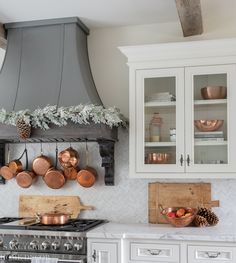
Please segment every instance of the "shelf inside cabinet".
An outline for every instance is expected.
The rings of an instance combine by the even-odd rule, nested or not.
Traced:
[[[145,107],[174,107],[176,106],[176,102],[174,101],[148,101],[150,102],[145,102]]]
[[[194,144],[196,146],[223,146],[228,144],[228,142],[226,141],[195,141]]]
[[[194,101],[194,105],[212,105],[223,104],[227,104],[227,99],[216,99],[212,100],[196,100]]]
[[[176,146],[176,142],[145,142],[145,147],[174,147]]]

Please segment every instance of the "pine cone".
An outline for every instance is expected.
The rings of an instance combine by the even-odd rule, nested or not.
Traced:
[[[25,139],[29,138],[31,134],[31,127],[28,123],[27,125],[23,119],[18,119],[16,124],[18,135],[21,137],[19,138]]]
[[[209,225],[207,220],[203,216],[197,215],[196,214],[195,220],[194,218],[193,224],[198,227],[205,227]]]
[[[205,218],[209,224],[210,225],[214,226],[215,225],[219,222],[219,219],[216,214],[209,209],[205,208],[199,208],[197,215],[199,215]]]

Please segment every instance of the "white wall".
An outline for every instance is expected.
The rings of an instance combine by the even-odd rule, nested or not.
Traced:
[[[88,39],[88,44],[91,67],[95,83],[101,98],[105,106],[117,106],[128,117],[128,67],[126,64],[126,59],[117,48],[119,46],[151,44],[165,42],[173,42],[210,39],[225,38],[236,37],[236,26],[230,19],[226,19],[217,21],[217,17],[209,19],[207,15],[204,15],[204,34],[192,37],[184,38],[179,23],[167,23],[124,27],[93,29]]]

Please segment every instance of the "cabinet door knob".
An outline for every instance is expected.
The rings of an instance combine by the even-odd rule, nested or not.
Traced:
[[[180,165],[183,166],[183,154],[181,154],[180,161]]]
[[[190,166],[190,157],[188,153],[187,158],[187,165]]]
[[[92,256],[94,262],[96,262],[96,256],[97,258],[96,254],[96,250],[94,250]]]

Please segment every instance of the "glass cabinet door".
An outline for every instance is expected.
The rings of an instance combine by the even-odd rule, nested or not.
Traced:
[[[184,171],[184,86],[184,69],[175,69],[171,68],[169,69],[141,70],[137,72],[136,87],[136,150],[136,172],[180,172]]]
[[[232,84],[235,83],[235,66],[223,66],[213,66],[189,68],[186,69],[186,95],[185,97],[186,105],[186,167],[187,171],[202,172],[223,172],[230,171],[235,165],[232,159],[232,146],[235,142],[235,135],[231,134],[229,128],[233,129],[230,125],[230,116],[235,110],[234,102],[230,100],[235,92],[233,91]]]

